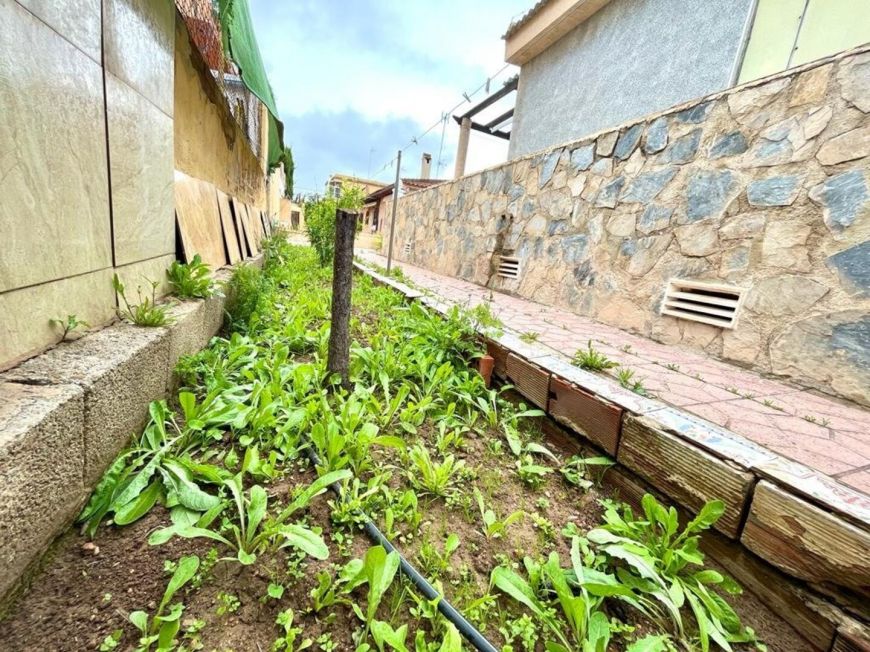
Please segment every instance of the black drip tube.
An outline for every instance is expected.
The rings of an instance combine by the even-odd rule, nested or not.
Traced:
[[[440,598],[437,604],[438,611],[450,622],[454,625],[467,642],[480,652],[500,652],[497,648],[492,644],[456,609],[429,583],[427,579],[416,570],[384,535],[366,514],[362,514],[365,518],[364,530],[369,538],[378,545],[382,546],[389,553],[395,551],[399,556],[401,570],[408,578],[417,590],[428,600]],[[316,468],[322,463],[310,444],[307,448],[307,453],[310,461]],[[331,484],[330,488],[340,500],[345,501],[344,493],[340,484],[336,482]]]

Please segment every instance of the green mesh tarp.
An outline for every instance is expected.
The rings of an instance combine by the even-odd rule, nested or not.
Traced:
[[[283,126],[278,117],[278,113],[272,90],[267,77],[253,28],[249,7],[247,0],[219,0],[219,18],[221,26],[223,44],[227,54],[239,68],[241,78],[246,87],[264,103],[269,113],[268,148],[268,158],[270,168],[277,165],[281,159],[283,151]]]

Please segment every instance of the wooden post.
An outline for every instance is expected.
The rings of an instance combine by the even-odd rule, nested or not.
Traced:
[[[339,209],[336,213],[335,243],[333,267],[331,326],[328,350],[327,370],[329,374],[339,374],[341,378],[341,386],[350,390],[349,371],[349,350],[350,340],[349,325],[351,310],[351,302],[353,259],[353,245],[358,214]]]

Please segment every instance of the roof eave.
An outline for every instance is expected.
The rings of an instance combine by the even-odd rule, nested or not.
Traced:
[[[521,19],[510,27],[504,37],[505,43],[505,62],[521,66],[541,53],[572,30],[579,26],[607,4],[611,0],[549,0],[545,2],[540,2]]]

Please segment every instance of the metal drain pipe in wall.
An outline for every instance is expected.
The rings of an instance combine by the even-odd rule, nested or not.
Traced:
[[[365,520],[364,529],[367,535],[375,544],[380,545],[389,553],[395,551],[399,556],[401,570],[414,586],[429,601],[440,598],[437,605],[438,611],[450,622],[454,625],[467,642],[480,652],[500,652],[497,648],[491,643],[456,609],[431,585],[425,577],[416,570],[384,535],[367,515],[363,513]],[[309,459],[314,467],[320,466],[321,461],[309,442],[307,453]],[[330,488],[341,501],[345,501],[344,493],[340,484],[336,482],[331,484]]]

